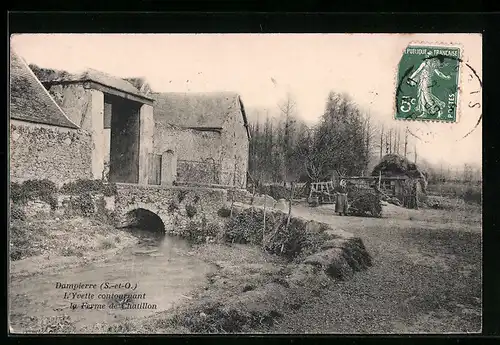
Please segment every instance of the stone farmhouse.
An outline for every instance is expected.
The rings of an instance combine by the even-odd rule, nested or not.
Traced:
[[[30,69],[21,58],[11,52],[10,57],[10,153],[9,161],[11,182],[19,182],[25,180],[47,178],[59,184],[78,179],[91,179],[92,141],[91,134],[80,129],[78,125],[68,118],[65,113],[52,98]]]
[[[11,50],[10,71],[11,78],[10,173],[12,181],[47,178],[59,184],[78,179],[103,179],[111,182],[144,185],[204,185],[245,188],[248,164],[249,134],[247,119],[241,98],[236,93],[154,93],[143,78],[120,78],[90,69],[80,74],[74,74],[29,66]]]

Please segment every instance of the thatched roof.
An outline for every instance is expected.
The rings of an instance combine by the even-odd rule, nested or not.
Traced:
[[[42,83],[47,84],[73,83],[94,82],[114,89],[135,95],[145,98],[145,94],[140,92],[140,90],[133,85],[129,80],[120,78],[94,69],[88,69],[81,73],[76,74],[72,74],[65,71],[42,68],[35,65],[31,65],[33,70]],[[131,79],[138,79],[133,81],[136,82],[140,78],[128,78]]]
[[[185,128],[221,130],[226,119],[236,108],[241,111],[248,135],[248,124],[243,104],[238,94],[229,92],[211,92],[207,93],[153,93],[152,96],[154,100],[154,118],[156,123],[167,124]]]
[[[26,121],[70,128],[78,128],[78,126],[69,119],[53,99],[25,62],[11,50],[10,55],[10,118]]]
[[[388,154],[382,158],[380,162],[375,166],[372,172],[372,176],[378,176],[380,172],[382,176],[392,177],[395,176],[407,176],[411,178],[417,178],[426,179],[425,173],[418,168],[417,165],[411,162],[405,157],[394,154]]]

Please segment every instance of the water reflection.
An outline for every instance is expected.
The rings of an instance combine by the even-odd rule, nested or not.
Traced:
[[[167,256],[169,259],[173,254],[184,253],[190,250],[191,246],[188,242],[181,238],[162,233],[149,231],[151,230],[138,227],[131,227],[122,229],[138,239],[138,242],[133,251],[135,255],[160,256]]]

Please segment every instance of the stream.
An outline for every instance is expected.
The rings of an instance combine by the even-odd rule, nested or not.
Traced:
[[[139,229],[127,229],[140,239],[137,245],[124,249],[110,259],[74,268],[57,270],[57,272],[45,272],[22,279],[13,279],[10,284],[10,313],[31,317],[42,317],[66,314],[70,316],[78,328],[98,323],[111,324],[129,317],[141,317],[167,310],[180,303],[190,299],[190,292],[206,283],[206,274],[215,269],[213,266],[190,255],[190,246],[186,241],[174,237],[159,235]],[[16,328],[14,332],[23,332]]]

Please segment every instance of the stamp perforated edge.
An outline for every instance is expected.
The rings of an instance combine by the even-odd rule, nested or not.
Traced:
[[[393,90],[394,88],[393,99],[393,119],[397,121],[403,121],[433,123],[447,125],[459,123],[459,121],[462,115],[462,107],[460,104],[462,90],[461,86],[463,82],[463,75],[464,71],[466,54],[462,43],[456,42],[425,41],[413,40],[406,44],[404,48],[401,51],[400,58],[396,67]],[[459,62],[460,66],[458,79],[457,106],[455,121],[444,121],[428,119],[396,118],[397,110],[397,106],[395,100],[399,83],[398,76],[399,64],[406,49],[411,46],[417,46],[415,45],[423,46],[445,48],[460,48],[460,58]]]

